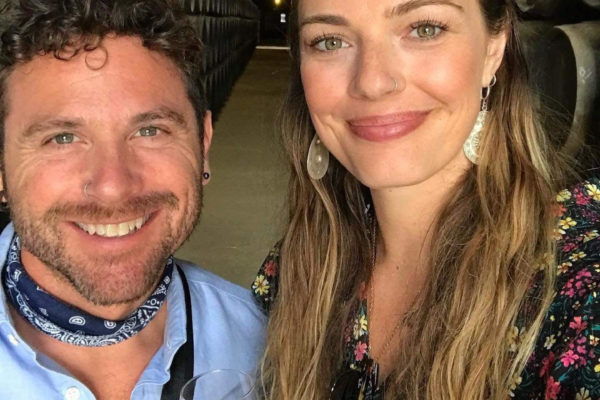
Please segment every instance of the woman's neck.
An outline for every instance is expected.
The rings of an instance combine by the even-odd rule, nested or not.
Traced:
[[[371,191],[378,224],[378,243],[377,264],[398,264],[398,261],[413,257],[422,253],[431,239],[430,234],[442,209],[462,179],[465,171],[442,171],[426,180],[415,185],[406,187],[386,188]]]
[[[369,339],[371,355],[378,362],[380,378],[384,379],[390,373],[399,351],[397,345],[406,333],[405,326],[401,325],[406,314],[411,308],[429,277],[429,250],[431,241],[435,239],[433,229],[441,210],[459,183],[463,174],[439,174],[415,186],[377,190],[371,190],[372,197],[378,223],[378,245],[375,263],[370,282],[368,297]]]

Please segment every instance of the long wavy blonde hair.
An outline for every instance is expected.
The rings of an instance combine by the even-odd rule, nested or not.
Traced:
[[[552,207],[554,196],[565,182],[566,163],[547,137],[538,121],[527,83],[527,73],[516,30],[516,13],[510,0],[479,0],[489,34],[508,33],[508,41],[504,57],[490,101],[491,110],[480,143],[480,163],[468,171],[437,218],[430,252],[431,275],[409,314],[412,329],[399,343],[399,361],[388,378],[387,396],[409,399],[507,399],[512,379],[519,376],[533,348],[543,317],[552,298],[555,272],[553,230],[554,217]],[[279,285],[277,296],[271,309],[266,352],[262,364],[263,387],[267,398],[279,400],[327,399],[330,386],[342,364],[343,331],[358,300],[359,285],[370,280],[368,221],[363,211],[368,192],[342,165],[333,159],[325,177],[317,182],[309,178],[305,166],[309,145],[314,133],[301,82],[296,1],[292,7],[290,31],[292,62],[292,77],[287,97],[280,116],[280,130],[291,168],[288,196],[289,215],[281,246]],[[526,302],[529,312],[516,329],[518,313]],[[508,346],[506,338],[520,328],[516,345]],[[532,281],[540,279],[535,294],[530,289]]]

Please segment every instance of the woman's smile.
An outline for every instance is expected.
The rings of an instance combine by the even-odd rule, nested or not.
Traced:
[[[350,131],[361,138],[369,141],[380,142],[396,139],[409,134],[422,125],[429,114],[429,111],[412,111],[383,115],[379,115],[360,117],[347,121]]]

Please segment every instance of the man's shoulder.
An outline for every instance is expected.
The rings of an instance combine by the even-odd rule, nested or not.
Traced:
[[[264,319],[264,315],[257,306],[250,291],[215,274],[199,266],[184,260],[177,259],[176,262],[183,270],[191,291],[213,299],[219,299],[222,305],[235,307],[237,312],[245,311],[254,315],[262,321]]]

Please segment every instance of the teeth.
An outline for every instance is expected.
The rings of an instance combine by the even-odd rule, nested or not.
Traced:
[[[96,226],[94,225],[87,225],[87,229],[86,231],[90,234],[92,235],[96,233]]]
[[[118,226],[114,224],[110,224],[106,225],[106,236],[109,237],[114,237],[118,235]]]
[[[102,236],[104,236],[106,233],[106,225],[96,225],[95,228],[96,234]]]
[[[123,222],[125,223],[120,223],[118,226],[118,234],[119,236],[123,236],[128,234],[130,230],[129,229],[129,223],[127,222]]]
[[[149,216],[141,217],[134,220],[124,222],[116,224],[93,224],[75,223],[84,231],[91,235],[97,234],[96,235],[104,237],[120,237],[128,235],[140,229],[148,220]]]

